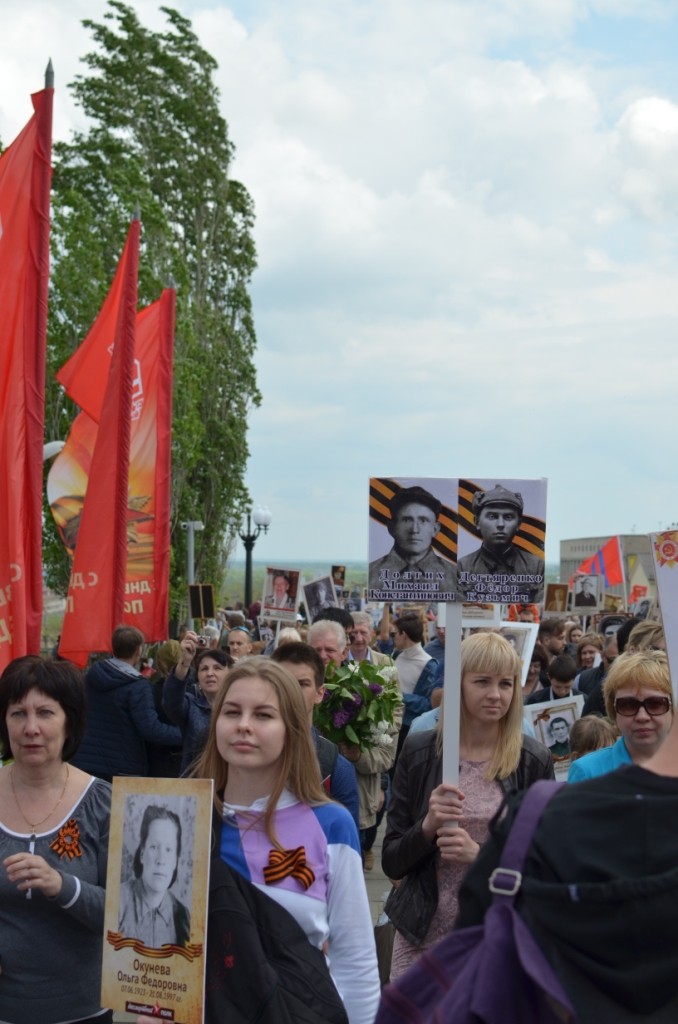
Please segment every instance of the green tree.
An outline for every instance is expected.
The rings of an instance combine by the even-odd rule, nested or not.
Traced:
[[[132,8],[116,0],[110,0],[102,22],[85,21],[96,47],[82,59],[88,73],[78,75],[70,88],[87,118],[88,129],[55,146],[52,241],[53,257],[48,348],[47,438],[64,437],[76,410],[53,380],[55,372],[82,341],[102,302],[114,272],[135,205],[140,207],[143,231],[139,283],[140,306],[155,300],[171,278],[177,287],[177,307],[173,420],[172,541],[172,611],[185,596],[186,536],[178,527],[183,519],[202,519],[206,530],[196,538],[196,573],[200,580],[218,583],[223,577],[230,524],[239,518],[248,499],[243,479],[247,460],[246,428],[249,409],[260,401],[253,362],[256,340],[248,288],[257,258],[252,238],[253,204],[245,187],[228,176],[234,153],[213,80],[216,62],[200,45],[188,20],[172,9],[161,7],[167,19],[166,32],[146,30]],[[69,571],[49,516],[44,558],[50,583],[63,592]]]

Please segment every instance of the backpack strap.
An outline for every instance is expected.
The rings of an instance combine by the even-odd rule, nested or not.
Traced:
[[[539,780],[529,787],[523,798],[510,830],[501,855],[499,865],[491,874],[489,880],[489,888],[493,895],[493,902],[513,903],[522,883],[522,874],[528,850],[539,822],[547,805],[555,794],[566,784],[547,780]]]

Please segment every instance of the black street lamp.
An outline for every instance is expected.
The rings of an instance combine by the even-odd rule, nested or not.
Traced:
[[[247,512],[247,526],[246,531],[238,530],[238,534],[244,545],[246,553],[245,586],[245,612],[247,613],[252,601],[252,554],[255,543],[261,532],[267,533],[272,517],[271,513],[267,507],[258,506],[251,512]],[[256,528],[252,531],[252,519]]]

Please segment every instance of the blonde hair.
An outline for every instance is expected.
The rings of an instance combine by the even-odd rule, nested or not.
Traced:
[[[189,772],[194,777],[215,779],[215,804],[221,816],[223,812],[223,792],[228,780],[228,765],[219,752],[216,739],[216,728],[224,702],[232,685],[240,679],[260,679],[272,687],[278,700],[280,715],[285,727],[285,738],[276,777],[263,814],[257,817],[253,824],[262,821],[265,832],[274,846],[281,850],[273,825],[276,808],[283,789],[288,788],[300,802],[313,806],[329,802],[321,782],[318,762],[314,748],[301,689],[297,680],[284,666],[266,657],[256,656],[238,662],[225,679],[213,706],[208,736],[204,750]]]
[[[632,630],[629,636],[626,648],[625,653],[644,651],[653,648],[660,641],[665,641],[664,627],[661,623],[651,620],[645,620],[638,623]]]
[[[578,670],[582,668],[581,657],[582,653],[585,647],[590,646],[595,647],[598,652],[602,654],[603,646],[603,639],[601,635],[596,633],[585,633],[577,644],[575,656]]]
[[[488,779],[504,779],[518,768],[522,746],[522,726],[523,712],[520,659],[511,644],[498,633],[485,632],[472,635],[461,643],[461,680],[469,673],[485,673],[511,678],[513,682],[513,691],[508,711],[498,722],[498,740],[486,773]],[[468,725],[468,716],[464,701],[462,688],[461,711],[461,738],[462,744]],[[442,755],[442,727],[443,713],[441,708],[436,741],[437,754]]]
[[[575,760],[587,753],[612,745],[617,738],[618,732],[609,720],[595,715],[588,715],[575,721],[569,730],[569,740],[571,755],[571,760]]]
[[[616,717],[614,702],[620,688],[629,687],[638,690],[644,687],[656,690],[672,698],[672,690],[667,655],[662,651],[653,651],[647,650],[635,653],[624,653],[616,658],[605,680],[603,689],[606,713],[613,722]]]

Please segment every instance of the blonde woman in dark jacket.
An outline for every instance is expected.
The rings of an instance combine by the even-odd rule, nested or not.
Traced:
[[[539,778],[554,778],[553,764],[547,748],[522,734],[522,700],[519,657],[509,643],[497,633],[479,633],[462,642],[461,729],[459,786],[442,783],[442,714],[436,731],[416,733],[406,741],[397,764],[382,856],[383,870],[398,883],[385,908],[396,929],[391,978],[403,973],[419,955],[452,929],[457,911],[457,893],[468,865],[474,861],[488,833],[488,825],[508,791],[526,788]]]

